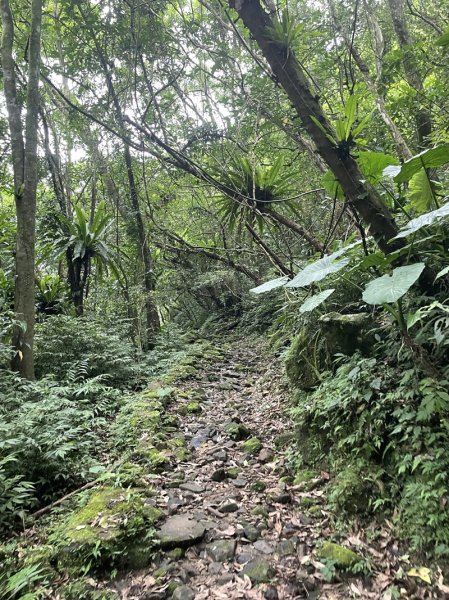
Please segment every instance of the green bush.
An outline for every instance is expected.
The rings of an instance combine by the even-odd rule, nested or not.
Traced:
[[[102,440],[108,424],[108,417],[119,405],[121,393],[103,384],[100,377],[88,379],[81,382],[62,385],[47,379],[30,383],[19,379],[10,374],[0,385],[3,400],[0,406],[0,527],[13,526],[16,520],[23,517],[30,510],[51,501],[62,490],[73,488],[93,476],[98,469],[100,453],[103,446]]]
[[[99,375],[107,375],[110,386],[119,387],[131,387],[139,381],[139,367],[136,362],[136,353],[126,333],[118,328],[110,329],[102,322],[89,318],[76,318],[65,315],[58,315],[46,319],[36,327],[36,373],[38,377],[53,375],[57,380],[62,381],[73,378],[73,372],[78,369],[83,370],[86,377],[95,377]]]
[[[385,345],[377,349],[378,357],[364,358],[357,354],[345,360],[333,374],[324,375],[321,385],[310,394],[300,393],[292,413],[297,423],[301,445],[295,464],[303,466],[304,461],[328,469],[332,475],[329,497],[331,506],[339,516],[389,514],[396,518],[398,532],[411,543],[412,550],[449,555],[449,514],[441,509],[449,497],[449,430],[448,426],[449,406],[448,381],[424,377],[404,355],[399,363],[385,356]],[[390,338],[389,355],[393,356],[399,349]]]

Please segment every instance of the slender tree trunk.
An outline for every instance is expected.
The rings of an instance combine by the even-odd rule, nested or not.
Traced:
[[[393,25],[398,41],[402,51],[402,62],[406,79],[411,88],[415,90],[417,94],[417,108],[414,116],[415,120],[419,148],[423,149],[429,146],[429,137],[432,131],[432,120],[430,112],[421,104],[422,97],[424,93],[423,81],[419,72],[413,52],[413,42],[408,27],[404,11],[404,0],[388,0],[392,18]]]
[[[266,210],[262,211],[264,215],[268,216],[274,221],[285,226],[293,231],[299,235],[310,244],[315,251],[320,252],[324,252],[324,247],[322,243],[295,221],[269,207]]]
[[[34,357],[33,348],[34,340],[35,306],[34,282],[35,278],[35,243],[36,197],[38,177],[37,170],[37,138],[39,99],[39,76],[42,14],[42,0],[32,0],[27,83],[25,132],[23,130],[20,106],[18,102],[13,54],[14,34],[14,20],[8,0],[0,0],[0,10],[3,30],[1,50],[4,86],[10,132],[14,178],[14,188],[17,220],[15,301],[14,306],[16,317],[25,327],[15,327],[13,344],[16,350],[13,366],[24,377],[34,380]]]
[[[146,315],[146,332],[147,334],[144,349],[150,349],[154,346],[155,336],[160,332],[160,320],[154,298],[155,284],[155,277],[146,229],[140,206],[138,190],[135,179],[132,158],[129,144],[124,141],[124,157],[129,187],[129,197],[133,215],[135,220],[143,265],[144,271],[145,309]],[[100,61],[115,111],[117,123],[123,131],[126,131],[126,126],[121,105],[115,89],[109,65],[94,32],[90,32],[95,45],[98,57]],[[84,15],[80,7],[80,11],[84,20]]]
[[[246,222],[245,226],[251,236],[254,240],[262,249],[271,262],[282,274],[287,276],[293,279],[294,273],[290,269],[285,266],[283,262],[271,248],[264,241],[250,224]]]
[[[363,81],[373,96],[377,109],[381,117],[389,131],[393,140],[396,150],[399,156],[406,160],[412,157],[412,153],[409,148],[398,127],[387,110],[384,98],[379,91],[378,84],[381,75],[380,71],[375,81],[371,76],[369,68],[354,45],[354,42],[339,20],[333,0],[327,0],[334,25],[337,33],[343,37],[346,46],[361,74]],[[370,25],[371,29],[379,29],[372,16],[368,16],[368,21]],[[381,57],[378,53],[376,46],[376,64],[379,72],[381,68]],[[374,31],[372,36],[376,37],[376,32]]]
[[[349,202],[369,227],[371,232],[381,249],[388,253],[403,244],[389,242],[397,233],[398,229],[390,212],[383,203],[381,197],[365,180],[354,158],[331,141],[330,137],[335,139],[335,134],[320,105],[319,98],[313,95],[309,87],[309,82],[292,49],[285,44],[273,38],[273,20],[263,9],[259,0],[229,0],[230,6],[235,9],[257,42],[277,79],[286,92],[304,127],[314,142],[318,151],[340,184]]]

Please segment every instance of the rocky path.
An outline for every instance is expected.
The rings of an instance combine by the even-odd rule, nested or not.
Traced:
[[[115,587],[123,598],[190,600],[212,598],[246,598],[271,600],[297,598],[358,598],[356,581],[327,583],[326,565],[318,560],[313,552],[316,545],[329,535],[328,518],[320,505],[323,492],[313,486],[292,485],[285,475],[282,441],[292,430],[285,413],[287,394],[280,386],[279,367],[271,363],[259,347],[250,345],[246,347],[241,343],[229,347],[222,361],[200,372],[195,378],[185,383],[191,399],[175,401],[169,410],[181,415],[180,430],[185,436],[190,453],[189,458],[163,473],[154,482],[158,492],[154,503],[166,514],[158,532],[162,550],[159,558],[149,569],[117,582]],[[375,592],[362,597],[380,598]]]

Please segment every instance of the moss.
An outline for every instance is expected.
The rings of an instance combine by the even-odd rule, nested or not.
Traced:
[[[320,514],[321,512],[321,507],[318,505],[313,505],[308,509],[308,513],[313,516],[316,516]]]
[[[247,564],[243,569],[241,573],[248,576],[252,583],[258,584],[261,583],[267,583],[274,577],[275,573],[273,567],[263,560],[258,559],[254,559]]]
[[[248,452],[250,454],[257,454],[262,448],[262,444],[258,437],[253,437],[243,442],[241,447],[244,452]]]
[[[231,467],[226,470],[226,472],[227,476],[232,479],[236,479],[240,473],[241,471],[242,470],[238,467]]]
[[[304,470],[296,473],[293,483],[296,485],[307,484],[316,477],[316,473],[310,470]]]
[[[186,409],[188,413],[198,413],[202,412],[202,409],[198,401],[192,401],[187,405]]]
[[[316,365],[315,362],[317,360],[315,356],[311,356],[310,347],[310,335],[305,327],[293,340],[291,345],[284,356],[284,363],[287,376],[293,385],[302,389],[308,390],[316,386],[319,382],[319,372],[321,365]]]
[[[266,487],[267,487],[266,483],[260,480],[255,480],[251,485],[251,489],[256,492],[261,492],[265,491]]]
[[[317,501],[316,499],[311,497],[306,496],[299,499],[299,503],[300,507],[305,508],[315,507],[317,505]]]
[[[119,564],[137,568],[147,564],[151,557],[152,548],[148,535],[152,525],[162,516],[162,512],[147,503],[143,490],[131,490],[107,487],[96,491],[90,497],[85,506],[77,510],[64,522],[59,526],[52,537],[54,543],[55,559],[66,565],[77,566],[86,570]]]
[[[269,512],[266,506],[255,506],[251,511],[252,514],[256,516],[260,516],[265,517],[265,518],[269,516]]]
[[[342,546],[331,542],[324,542],[317,552],[317,556],[321,559],[325,559],[331,561],[336,566],[343,569],[350,569],[362,561],[362,557],[353,551]]]
[[[185,550],[183,548],[177,547],[167,552],[167,555],[171,558],[175,560],[179,560],[183,558],[185,554]]]
[[[231,422],[226,426],[225,430],[229,437],[235,441],[239,441],[245,439],[249,437],[250,433],[247,427],[240,423],[235,422]]]

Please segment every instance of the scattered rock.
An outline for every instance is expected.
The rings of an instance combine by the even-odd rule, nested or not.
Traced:
[[[173,593],[172,598],[174,600],[194,600],[195,596],[195,594],[192,589],[185,585],[181,585],[177,587]]]
[[[245,564],[255,559],[255,557],[254,553],[248,552],[242,552],[237,555],[235,561],[239,564]]]
[[[243,531],[244,535],[250,542],[254,542],[259,539],[260,535],[260,533],[259,529],[255,526],[251,524],[245,524]]]
[[[264,598],[267,600],[278,600],[279,596],[276,588],[272,586],[269,586],[266,590],[264,594]]]
[[[248,576],[252,583],[258,584],[259,583],[268,583],[274,576],[275,572],[273,568],[270,564],[263,560],[256,559],[247,563],[240,573],[240,574]]]
[[[205,534],[205,527],[197,521],[191,518],[187,515],[176,515],[167,520],[157,533],[162,548],[167,549],[179,547],[188,547],[202,540]]]
[[[317,551],[317,556],[321,559],[326,559],[332,561],[335,566],[345,569],[352,567],[363,560],[361,556],[349,549],[337,544],[330,542],[324,542],[322,546]]]
[[[287,504],[291,502],[291,497],[289,493],[285,491],[277,490],[275,490],[269,494],[269,500],[272,502],[282,504]]]
[[[219,511],[223,513],[230,513],[235,512],[239,509],[239,505],[234,501],[230,499],[228,499],[223,502],[219,507]]]
[[[226,426],[225,430],[226,432],[232,440],[239,441],[243,440],[249,437],[250,433],[249,429],[242,424],[232,421]]]
[[[269,511],[267,507],[265,506],[260,505],[255,507],[251,510],[251,513],[256,516],[260,516],[267,517],[269,516]]]
[[[206,551],[209,556],[216,562],[224,562],[233,559],[235,553],[236,545],[236,540],[218,540],[211,543],[206,546]]]
[[[238,467],[231,467],[227,469],[227,476],[232,479],[236,479],[241,471],[242,470]]]
[[[218,482],[222,482],[229,476],[224,468],[219,468],[214,471],[211,476],[212,481]]]
[[[269,449],[267,448],[263,448],[260,452],[258,456],[258,461],[262,463],[267,463],[271,461],[274,457],[274,453]]]
[[[222,575],[217,578],[216,582],[218,586],[222,586],[227,584],[234,580],[234,575],[231,573],[223,573]]]
[[[242,488],[246,487],[248,481],[242,478],[238,478],[233,481],[234,486],[239,487],[237,488]]]
[[[195,482],[186,482],[179,485],[180,489],[196,494],[199,494],[205,491],[205,487]]]
[[[220,449],[220,450],[215,451],[210,455],[213,460],[225,463],[227,461],[228,457],[227,453],[224,449]]]
[[[276,551],[279,556],[286,556],[290,555],[295,554],[296,549],[296,545],[293,540],[280,540],[276,547]]]
[[[271,554],[273,553],[273,549],[271,545],[269,544],[264,540],[257,540],[253,545],[254,549],[255,549],[259,552],[265,554]]]

